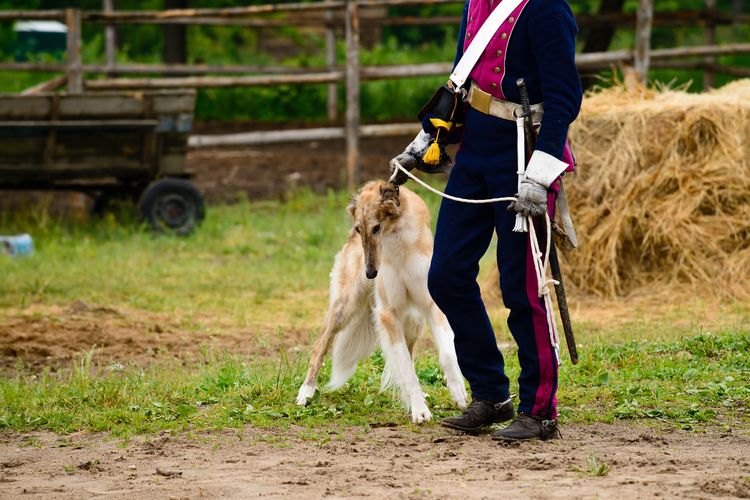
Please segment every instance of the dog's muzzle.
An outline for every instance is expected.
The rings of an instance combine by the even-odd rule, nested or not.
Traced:
[[[373,279],[377,276],[378,272],[379,271],[375,268],[369,268],[369,266],[366,270],[366,277],[369,279]]]

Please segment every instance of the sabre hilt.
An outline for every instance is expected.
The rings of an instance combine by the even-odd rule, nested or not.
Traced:
[[[519,78],[516,83],[520,93],[522,110],[524,118],[531,117],[531,109],[530,100],[526,83],[524,78]]]
[[[519,78],[516,82],[521,98],[521,107],[522,117],[524,121],[524,126],[526,145],[527,159],[529,159],[535,147],[536,138],[536,134],[534,130],[531,106],[527,86],[524,78]]]

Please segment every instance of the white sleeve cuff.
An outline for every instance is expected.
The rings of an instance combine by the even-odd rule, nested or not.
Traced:
[[[543,185],[548,188],[567,168],[568,164],[559,160],[553,156],[540,150],[535,150],[532,155],[526,170],[526,178]]]

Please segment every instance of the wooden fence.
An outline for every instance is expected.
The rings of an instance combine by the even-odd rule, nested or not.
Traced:
[[[67,60],[60,64],[25,62],[0,62],[0,70],[59,72],[63,75],[29,89],[25,93],[53,90],[67,84],[67,92],[167,88],[244,87],[289,84],[328,84],[328,117],[333,121],[336,117],[336,84],[344,83],[346,88],[345,127],[196,137],[191,138],[192,147],[204,147],[332,138],[345,138],[347,147],[346,176],[349,187],[359,184],[359,137],[399,134],[418,129],[417,125],[382,125],[360,126],[360,81],[446,75],[452,70],[452,63],[436,63],[390,66],[360,66],[360,34],[362,21],[378,26],[444,24],[461,22],[457,16],[416,17],[412,16],[388,17],[387,7],[447,4],[461,4],[464,0],[324,0],[307,3],[288,3],[212,9],[186,9],[155,11],[114,11],[112,0],[103,0],[103,11],[82,11],[77,9],[26,11],[0,11],[0,21],[19,20],[58,20],[68,26]],[[298,26],[319,30],[326,35],[326,66],[317,68],[294,68],[278,66],[177,64],[118,64],[113,27],[120,24],[230,25],[263,28],[283,26]],[[750,68],[722,66],[716,63],[715,56],[750,53],[750,43],[716,45],[716,26],[750,22],[750,14],[718,12],[715,0],[706,0],[706,9],[674,12],[654,12],[654,0],[641,0],[637,12],[577,16],[580,26],[631,26],[635,28],[634,49],[578,54],[576,62],[582,72],[591,72],[618,66],[632,68],[645,82],[650,68],[701,69],[705,71],[704,85],[712,85],[715,72],[744,77],[750,76]],[[706,45],[653,50],[651,46],[652,26],[694,26],[698,24],[706,28]],[[104,25],[106,60],[104,64],[86,64],[81,59],[82,26],[84,22]],[[336,31],[343,26],[346,58],[343,65],[336,64]],[[85,79],[86,74],[105,74],[104,79]],[[147,77],[132,78],[133,74]]]

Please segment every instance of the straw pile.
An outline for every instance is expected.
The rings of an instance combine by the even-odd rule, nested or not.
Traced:
[[[572,289],[609,297],[626,295],[644,287],[667,291],[686,287],[703,297],[750,298],[750,101],[750,80],[742,80],[709,93],[691,94],[677,90],[656,91],[637,86],[619,86],[586,96],[578,122],[571,128],[571,142],[578,159],[578,172],[566,179],[566,187],[579,238],[579,249],[562,255],[564,274]]]

